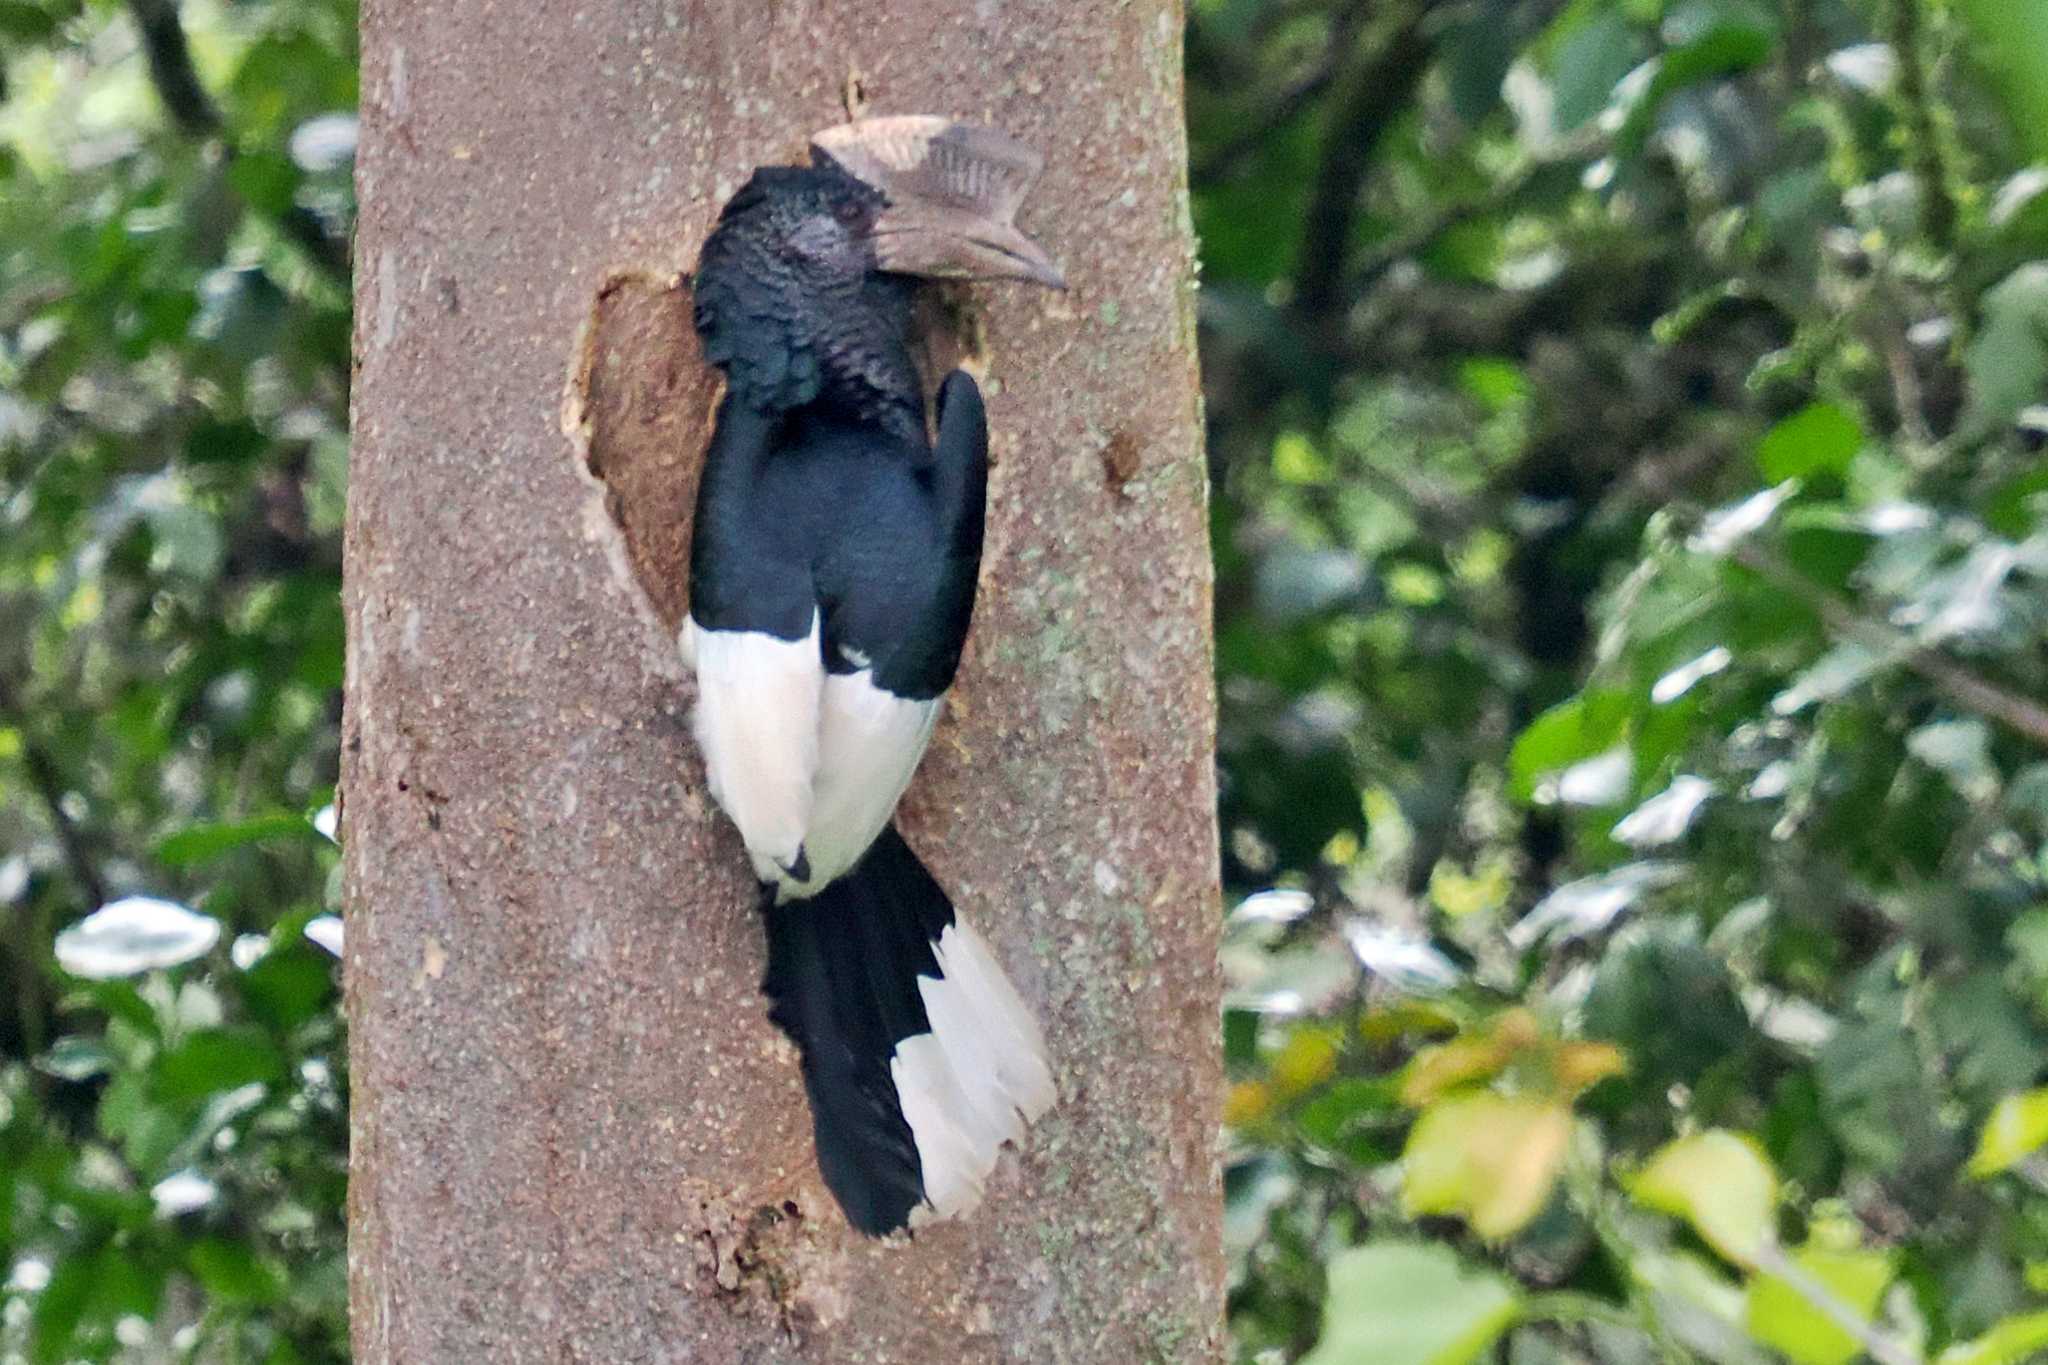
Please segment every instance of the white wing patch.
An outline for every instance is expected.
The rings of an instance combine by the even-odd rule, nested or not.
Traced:
[[[928,744],[938,713],[938,701],[902,699],[874,685],[870,670],[826,676],[819,711],[817,771],[811,813],[804,840],[811,876],[803,884],[781,877],[783,899],[812,894],[856,863],[889,821]]]
[[[957,918],[934,947],[941,978],[919,977],[919,986],[932,1031],[905,1039],[896,1048],[890,1066],[902,1109],[917,1147],[929,1217],[948,1218],[975,1208],[1003,1142],[1020,1143],[1026,1126],[1053,1105],[1056,1094],[1042,1033],[983,940]]]
[[[815,612],[808,637],[793,642],[760,632],[708,630],[692,623],[685,634],[691,637],[700,692],[692,727],[705,760],[710,794],[739,828],[759,877],[766,882],[787,880],[784,869],[805,853],[805,836],[811,820],[820,747],[819,714],[825,679],[819,645],[819,621]]]

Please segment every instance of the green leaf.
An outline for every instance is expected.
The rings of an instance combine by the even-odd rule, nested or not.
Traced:
[[[278,812],[241,821],[193,826],[168,836],[157,843],[154,853],[159,861],[173,867],[183,867],[205,862],[231,850],[259,841],[282,838],[319,839],[318,833],[304,816],[296,813]]]
[[[42,6],[19,0],[5,0],[0,5],[0,35],[25,43],[45,42],[56,34],[58,27],[57,19]]]
[[[1718,1128],[1667,1143],[1630,1185],[1632,1196],[1644,1206],[1684,1218],[1698,1235],[1726,1259],[1742,1265],[1752,1264],[1756,1253],[1772,1239],[1778,1193],[1775,1170],[1759,1145],[1746,1136]]]
[[[1399,1085],[1392,1077],[1355,1077],[1334,1080],[1300,1108],[1295,1121],[1302,1135],[1322,1147],[1361,1165],[1389,1160],[1393,1155],[1390,1141],[1383,1147],[1371,1130],[1388,1127],[1408,1113],[1399,1103]]]
[[[2035,401],[2048,377],[2048,263],[2035,262],[2019,267],[1985,294],[1981,303],[1982,323],[1963,356],[1963,367],[1969,382],[1969,401],[1961,426],[1964,435],[1977,439],[2012,422],[2023,407]]]
[[[1322,1336],[1301,1365],[1466,1365],[1477,1360],[1516,1319],[1521,1298],[1502,1276],[1466,1265],[1448,1248],[1401,1242],[1380,1242],[1343,1252],[1331,1260]]]
[[[1615,144],[1630,155],[1640,152],[1655,124],[1655,115],[1669,96],[1688,87],[1755,68],[1769,57],[1772,41],[1770,32],[1757,24],[1739,21],[1718,22],[1692,40],[1665,53],[1640,93],[1629,104]]]
[[[1773,1275],[1760,1274],[1748,1287],[1746,1320],[1756,1340],[1777,1350],[1795,1365],[1847,1365],[1861,1352],[1858,1341],[1790,1283]],[[1866,1322],[1872,1319],[1895,1272],[1892,1259],[1883,1252],[1809,1247],[1791,1257],[1793,1264]]]
[[[2004,1319],[1983,1335],[1945,1350],[1938,1358],[1937,1365],[2024,1365],[2039,1358],[2040,1353],[2048,1351],[2048,1311]]]
[[[263,1023],[282,1034],[316,1014],[333,995],[335,987],[331,960],[303,946],[303,940],[270,951],[240,977],[241,991],[253,1014]]]
[[[1994,77],[2008,106],[2013,131],[2019,134],[2036,158],[2048,158],[2048,8],[2028,0],[1957,0],[1955,8],[1976,35],[1978,54]]]
[[[166,1101],[195,1099],[251,1083],[275,1083],[284,1076],[284,1061],[274,1044],[254,1030],[209,1029],[192,1034],[158,1060],[154,1071],[155,1093]]]
[[[1766,479],[1774,483],[1793,478],[1805,479],[1817,473],[1843,474],[1866,440],[1866,433],[1853,415],[1831,403],[1814,403],[1776,424],[1760,439],[1755,462]]]
[[[2008,1170],[2048,1142],[2048,1087],[2006,1096],[1999,1101],[1984,1126],[1967,1169],[1974,1178],[1984,1179]]]
[[[49,1280],[36,1296],[31,1318],[34,1329],[34,1348],[31,1358],[38,1365],[57,1365],[72,1358],[72,1346],[77,1330],[90,1302],[96,1270],[95,1257],[84,1254],[74,1254],[59,1259],[52,1269]]]
[[[1607,751],[1622,739],[1635,706],[1630,695],[1619,690],[1589,691],[1553,707],[1533,720],[1515,741],[1510,756],[1513,794],[1521,801],[1532,801],[1540,778]]]
[[[1617,83],[1641,62],[1644,53],[1642,40],[1623,15],[1602,7],[1569,28],[1555,49],[1553,87],[1553,115],[1558,132],[1569,132],[1603,111],[1611,103]]]
[[[101,1132],[120,1143],[123,1156],[138,1172],[156,1173],[184,1136],[185,1126],[171,1109],[152,1100],[143,1073],[131,1071],[116,1075],[101,1096],[97,1116]]]
[[[282,1277],[244,1245],[219,1238],[208,1238],[195,1243],[186,1253],[187,1266],[211,1296],[226,1303],[257,1304],[274,1302],[282,1297],[284,1286]]]
[[[1457,366],[1457,383],[1463,391],[1490,411],[1497,412],[1513,408],[1527,401],[1532,393],[1529,380],[1523,368],[1514,361],[1498,357],[1479,356],[1465,359]]]

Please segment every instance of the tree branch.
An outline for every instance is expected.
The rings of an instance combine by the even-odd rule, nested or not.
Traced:
[[[1890,0],[1883,15],[1884,37],[1893,50],[1897,63],[1897,90],[1908,160],[1918,185],[1924,233],[1937,251],[1948,253],[1955,245],[1958,211],[1923,60],[1920,0]]]
[[[1372,251],[1347,281],[1347,291],[1363,291],[1395,264],[1427,248],[1446,231],[1505,207],[1524,191],[1534,178],[1545,171],[1570,162],[1595,160],[1606,153],[1612,143],[1612,134],[1589,128],[1540,153],[1525,154],[1482,194],[1470,199],[1445,203],[1433,214]]]
[[[176,126],[189,137],[206,137],[218,133],[224,124],[220,114],[199,80],[177,12],[176,0],[128,0],[128,7],[140,35],[153,83],[161,100]]]
[[[1202,162],[1191,169],[1191,179],[1197,183],[1209,183],[1230,176],[1245,157],[1264,145],[1273,134],[1299,117],[1335,80],[1367,14],[1363,7],[1346,7],[1330,20],[1331,31],[1327,47],[1315,66],[1277,94],[1263,101],[1263,112],[1203,157]]]
[[[1743,543],[1730,552],[1734,559],[1811,606],[1830,632],[1864,646],[1885,657],[1894,658],[1960,706],[1998,722],[2044,749],[2048,749],[2048,707],[1979,675],[1953,659],[1858,611],[1853,605],[1816,584],[1770,550]]]
[[[198,77],[178,15],[176,0],[128,0],[128,7],[140,35],[153,84],[175,127],[184,135],[197,139],[212,138],[225,132],[224,118]],[[328,233],[316,214],[294,203],[274,219],[279,230],[332,279],[345,284],[350,276],[349,245]],[[235,149],[228,147],[227,155],[232,158]]]
[[[1349,69],[1341,78],[1305,222],[1297,274],[1296,307],[1313,321],[1327,323],[1343,299],[1347,250],[1361,193],[1381,137],[1407,103],[1426,71],[1432,47],[1423,32],[1427,6],[1412,3],[1378,48]]]
[[[34,736],[28,723],[28,715],[10,681],[0,674],[0,718],[18,733],[22,762],[43,805],[66,865],[94,908],[107,900],[105,885],[90,856],[83,833],[63,806],[65,785],[54,759]]]

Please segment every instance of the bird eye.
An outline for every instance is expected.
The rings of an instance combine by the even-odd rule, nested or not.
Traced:
[[[846,200],[835,205],[834,216],[841,224],[850,227],[859,223],[864,218],[864,207],[856,201]]]

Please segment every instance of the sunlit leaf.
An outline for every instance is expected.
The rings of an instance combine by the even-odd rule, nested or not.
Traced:
[[[1846,1365],[1861,1355],[1861,1343],[1795,1285],[1772,1274],[1760,1273],[1751,1281],[1747,1294],[1747,1322],[1756,1339],[1783,1354],[1794,1365]],[[1790,1256],[1791,1264],[1835,1300],[1868,1323],[1873,1317],[1895,1270],[1891,1256],[1883,1252],[1810,1246]]]
[[[1499,1014],[1484,1027],[1448,1042],[1428,1047],[1417,1053],[1403,1073],[1401,1091],[1402,1102],[1419,1107],[1429,1104],[1456,1087],[1490,1079],[1526,1050],[1542,1041],[1541,1027],[1533,1014],[1523,1009],[1509,1009]]]
[[[1937,1365],[2022,1365],[2039,1359],[2041,1353],[2048,1350],[2048,1312],[2037,1312],[2004,1319],[1982,1335],[1949,1348],[1938,1357]]]
[[[1719,1128],[1676,1140],[1660,1149],[1629,1185],[1634,1198],[1645,1206],[1684,1218],[1701,1238],[1730,1261],[1747,1266],[1773,1237],[1778,1193],[1776,1174],[1768,1158],[1752,1139]]]
[[[1611,750],[1624,733],[1633,712],[1633,701],[1625,692],[1589,692],[1551,708],[1528,725],[1516,739],[1510,757],[1514,791],[1519,800],[1534,801],[1540,780]]]
[[[1756,453],[1757,466],[1765,478],[1775,484],[1790,479],[1807,479],[1817,474],[1844,474],[1867,437],[1856,418],[1833,403],[1815,403],[1776,424],[1763,436]]]
[[[1403,1201],[1409,1214],[1454,1214],[1465,1219],[1483,1238],[1502,1239],[1518,1231],[1546,1207],[1563,1165],[1571,1133],[1571,1110],[1564,1101],[1483,1091],[1443,1098],[1426,1109],[1412,1130],[1403,1157]]]
[[[1509,929],[1509,941],[1517,948],[1526,949],[1547,938],[1560,943],[1602,931],[1649,893],[1681,883],[1687,874],[1684,864],[1667,861],[1647,860],[1627,864],[1610,872],[1570,882],[1550,893]]]
[[[173,902],[147,897],[129,897],[110,903],[56,935],[55,952],[59,964],[72,975],[95,980],[133,975],[148,970],[176,966],[205,954],[218,940],[222,928],[219,920],[195,913]]]
[[[1671,785],[1636,808],[1613,827],[1612,836],[1617,842],[1639,849],[1659,847],[1679,840],[1691,826],[1705,802],[1715,793],[1713,784],[1694,775],[1686,774],[1675,778]]]
[[[1969,1174],[1981,1179],[2006,1171],[2048,1143],[2048,1087],[2006,1096],[1997,1103],[1982,1129],[1968,1166]]]

